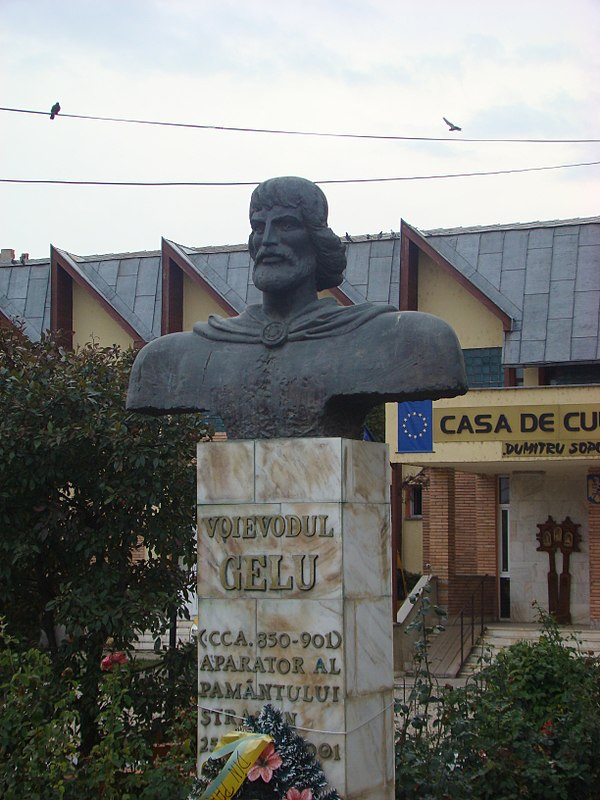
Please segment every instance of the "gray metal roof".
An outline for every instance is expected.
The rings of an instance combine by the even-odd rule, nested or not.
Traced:
[[[138,333],[146,342],[157,337],[161,334],[161,312],[162,296],[161,263],[160,254],[156,253],[131,254],[115,255],[110,258],[84,258],[58,250],[82,279],[103,297]]]
[[[340,288],[355,302],[369,302],[398,305],[399,300],[400,262],[400,243],[399,234],[387,235],[380,234],[374,237],[368,236],[352,237],[352,241],[346,243],[347,266],[344,281]]]
[[[504,362],[508,366],[594,361],[600,359],[600,216],[592,218],[420,231],[429,244],[475,287],[481,291],[512,319],[512,330],[505,335]],[[84,282],[100,294],[147,341],[160,335],[162,296],[162,267],[160,250],[81,257],[59,251]],[[390,303],[397,306],[399,299],[400,234],[393,233],[346,237],[347,263],[345,279],[340,288],[353,302]],[[247,244],[205,247],[189,247],[168,242],[201,278],[239,313],[248,304],[260,302],[260,294],[251,283],[251,265]],[[7,316],[24,321],[26,335],[36,340],[50,324],[50,264],[46,260],[0,267],[0,310]]]
[[[512,317],[513,329],[506,334],[503,358],[505,366],[536,365],[600,360],[600,217],[591,218],[462,229],[428,231],[423,233],[429,243],[462,274]]]
[[[10,318],[23,325],[24,333],[33,341],[39,341],[43,332],[50,328],[50,264],[49,260],[30,261],[23,265],[19,264],[0,267],[0,309],[6,317]]]
[[[192,248],[183,246],[167,240],[172,247],[182,256],[196,273],[200,276],[239,313],[249,304],[258,302],[259,294],[255,288],[250,282],[250,258],[247,246],[240,246],[236,248],[220,249]]]

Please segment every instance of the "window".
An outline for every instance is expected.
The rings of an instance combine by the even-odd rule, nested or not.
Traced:
[[[485,348],[463,349],[468,384],[470,388],[503,387],[504,383],[504,376],[502,364],[502,348]]]
[[[514,386],[524,386],[524,370],[521,366],[514,369],[515,377],[515,381]]]
[[[418,485],[413,485],[406,487],[405,502],[405,518],[409,519],[422,518],[422,487]]]
[[[545,368],[545,381],[547,385],[575,385],[600,384],[600,365],[596,364],[565,364],[556,366],[549,366]]]

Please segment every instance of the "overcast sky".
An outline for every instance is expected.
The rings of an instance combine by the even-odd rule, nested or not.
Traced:
[[[315,180],[399,177],[512,169],[600,161],[600,143],[517,144],[460,142],[460,138],[600,139],[600,0],[180,0],[0,0],[0,107],[49,111],[57,99],[64,113],[214,125],[399,136],[448,137],[443,115],[463,128],[452,142],[371,141],[154,127],[0,112],[0,178],[135,181],[259,181],[275,175],[296,174]],[[250,187],[148,188],[0,185],[0,245],[39,258],[48,257],[50,244],[80,255],[159,249],[161,235],[190,247],[245,242]],[[600,165],[552,171],[483,177],[327,186],[331,225],[339,235],[398,230],[401,218],[421,229],[593,216],[600,213]]]

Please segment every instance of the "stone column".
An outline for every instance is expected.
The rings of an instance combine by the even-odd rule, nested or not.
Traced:
[[[588,516],[587,516],[589,564],[589,577],[590,593],[589,597],[590,627],[594,629],[600,629],[600,505],[596,500],[591,500],[592,495],[596,499],[595,491],[597,484],[594,478],[600,474],[600,467],[588,468],[587,503]]]
[[[388,446],[334,438],[237,441],[201,444],[198,449],[199,725],[200,761],[211,751],[218,736],[236,726],[247,713],[257,713],[267,702],[280,709],[303,737],[313,744],[330,783],[347,800],[393,800],[394,794],[392,605]]]

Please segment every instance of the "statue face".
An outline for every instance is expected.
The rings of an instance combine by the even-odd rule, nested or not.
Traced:
[[[302,217],[300,209],[277,205],[270,208],[256,211],[251,218],[252,231],[251,238],[256,253],[253,271],[253,282],[258,289],[264,292],[276,292],[292,289],[300,285],[315,274],[317,262],[316,251]]]

